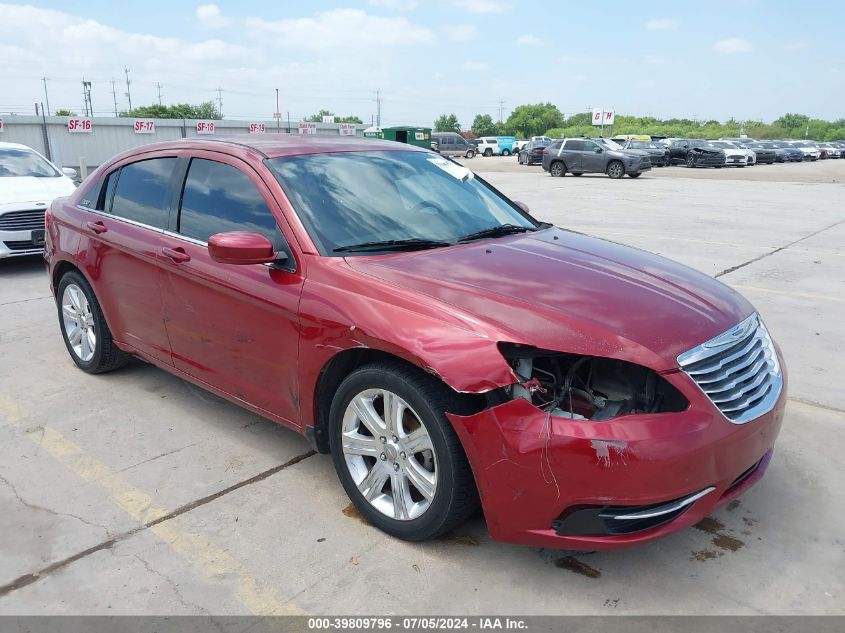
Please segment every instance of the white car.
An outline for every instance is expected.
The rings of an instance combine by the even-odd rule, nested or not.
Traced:
[[[790,146],[797,148],[803,152],[805,160],[810,160],[814,161],[818,160],[820,156],[820,152],[818,148],[810,142],[804,141],[790,141]]]
[[[61,170],[36,151],[22,144],[0,142],[0,258],[38,254],[43,252],[45,222],[45,212],[54,199],[69,195],[75,190],[76,186],[70,176],[76,177],[75,169]]]
[[[482,137],[477,140],[478,153],[486,157],[499,154],[499,146],[497,137]]]
[[[742,147],[736,143],[730,141],[720,140],[709,141],[711,145],[721,148],[725,151],[726,160],[725,162],[726,166],[734,165],[741,167],[748,165],[752,165],[756,164],[756,153],[751,149]]]
[[[546,136],[532,136],[530,140],[533,141],[545,141],[550,143],[554,140]]]

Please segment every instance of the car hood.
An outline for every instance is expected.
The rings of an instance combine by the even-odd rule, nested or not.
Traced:
[[[0,208],[6,209],[28,204],[41,203],[48,205],[56,198],[69,195],[74,192],[75,186],[71,180],[65,176],[51,178],[23,177],[0,177]]]
[[[546,349],[621,358],[648,365],[659,371],[677,368],[677,355],[728,330],[754,312],[752,306],[738,293],[709,276],[659,256],[630,247],[568,231],[554,228],[527,234],[440,249],[393,255],[349,257],[347,263],[359,272],[412,291],[429,300],[441,302],[442,308],[477,324],[480,334]]]

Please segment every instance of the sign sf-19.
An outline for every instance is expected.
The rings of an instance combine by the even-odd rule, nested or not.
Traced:
[[[249,134],[263,133],[267,132],[266,131],[266,123],[254,122],[249,124]]]
[[[90,118],[69,118],[67,124],[68,133],[90,133],[92,130],[92,122]]]
[[[615,113],[613,109],[601,108],[597,108],[593,110],[592,119],[592,124],[596,126],[614,125]]]

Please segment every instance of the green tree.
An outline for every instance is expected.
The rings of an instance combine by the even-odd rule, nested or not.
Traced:
[[[804,129],[810,120],[808,116],[800,114],[791,113],[787,113],[774,121],[773,124],[790,130]]]
[[[128,111],[121,112],[119,116],[124,117],[134,117],[172,119],[214,119],[218,120],[223,118],[212,101],[208,101],[195,105],[187,104],[187,103],[168,105],[153,104],[145,106],[141,106]]]
[[[461,128],[457,116],[454,114],[443,114],[436,119],[434,123],[434,130],[440,132],[460,132]]]
[[[563,116],[557,107],[550,103],[543,103],[539,104],[529,104],[517,106],[511,113],[508,119],[505,123],[505,127],[525,136],[540,135],[550,128],[563,127]]]
[[[305,121],[312,122],[322,122],[324,116],[333,116],[336,123],[352,123],[361,124],[364,122],[358,117],[353,115],[347,116],[338,116],[329,110],[321,109],[318,113],[310,116],[305,119]]]
[[[495,135],[500,131],[497,125],[489,114],[480,115],[480,114],[475,116],[470,130],[478,137]]]
[[[77,113],[71,111],[66,109],[61,109],[54,112],[54,116],[77,116]]]

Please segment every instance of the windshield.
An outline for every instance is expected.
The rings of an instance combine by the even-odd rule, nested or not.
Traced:
[[[639,140],[633,140],[629,143],[631,147],[637,149],[659,149],[657,145],[652,142]]]
[[[609,139],[599,138],[592,139],[614,150],[621,150],[624,148],[617,143]]]
[[[533,230],[539,225],[478,179],[465,167],[429,152],[407,151],[373,151],[326,153],[276,158],[267,161],[291,203],[323,254],[333,254],[350,246],[375,242],[419,240],[453,243],[472,234],[507,225],[512,231]]]
[[[0,150],[0,177],[57,177],[62,176],[52,165],[39,155],[31,150],[18,148],[5,148]]]
[[[802,148],[807,148],[811,146],[807,143],[803,142],[793,142],[792,145],[793,147]]]
[[[734,149],[738,149],[738,147],[735,143],[727,142],[720,141],[718,142],[713,142],[709,144],[711,145],[723,148]]]

